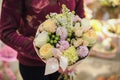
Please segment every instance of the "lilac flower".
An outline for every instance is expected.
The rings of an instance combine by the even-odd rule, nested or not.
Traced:
[[[78,16],[74,16],[73,20],[74,22],[81,21],[81,18]]]
[[[82,57],[86,57],[88,55],[89,51],[87,47],[88,46],[79,46],[77,50],[79,56]]]
[[[67,29],[64,27],[58,27],[56,31],[57,32],[55,33],[60,35],[60,39],[62,40],[65,40],[67,38],[68,32],[67,34]]]
[[[66,41],[62,40],[64,41],[59,41],[58,45],[57,43],[56,46],[61,52],[62,52],[67,49],[69,48],[69,43],[70,42]]]

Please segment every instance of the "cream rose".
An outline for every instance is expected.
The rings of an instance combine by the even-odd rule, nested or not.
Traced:
[[[39,34],[37,36],[34,41],[35,45],[36,46],[40,48],[42,45],[46,44],[49,39],[48,32],[44,31]]]

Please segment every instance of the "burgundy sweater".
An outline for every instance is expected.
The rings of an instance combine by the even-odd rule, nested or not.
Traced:
[[[37,29],[40,24],[45,20],[45,16],[51,12],[55,12],[60,13],[61,11],[61,5],[64,4],[72,11],[76,11],[76,14],[80,16],[82,18],[84,17],[83,0],[3,0],[2,7],[1,17],[0,22],[0,37],[3,42],[11,47],[17,51],[18,51],[18,55],[17,57],[20,63],[24,65],[31,66],[43,66],[45,65],[37,55],[34,49],[33,44],[33,40]]]

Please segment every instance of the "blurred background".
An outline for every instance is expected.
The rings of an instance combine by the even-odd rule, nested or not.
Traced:
[[[96,32],[97,36],[97,42],[92,48],[90,52],[88,57],[79,64],[76,69],[76,80],[120,80],[120,0],[84,0],[84,5],[86,18],[89,20],[91,25]],[[21,76],[19,72],[18,66],[18,62],[16,58],[17,52],[12,49],[0,41],[0,80],[22,80]],[[1,5],[2,0],[0,0],[0,7]],[[1,12],[1,7],[0,10]]]

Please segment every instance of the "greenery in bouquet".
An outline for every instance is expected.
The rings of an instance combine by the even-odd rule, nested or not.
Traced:
[[[37,32],[36,37],[34,41],[34,45],[37,52],[40,57],[46,64],[45,75],[47,75],[56,72],[60,67],[64,72],[69,66],[73,65],[82,59],[88,56],[89,51],[91,47],[95,44],[96,40],[96,35],[94,31],[90,25],[88,20],[84,18],[85,19],[81,19],[78,15],[76,15],[74,11],[71,12],[64,4],[62,7],[62,11],[60,14],[56,13],[51,13],[48,15],[46,17],[47,20],[40,25]],[[67,80],[69,80],[68,78]]]

